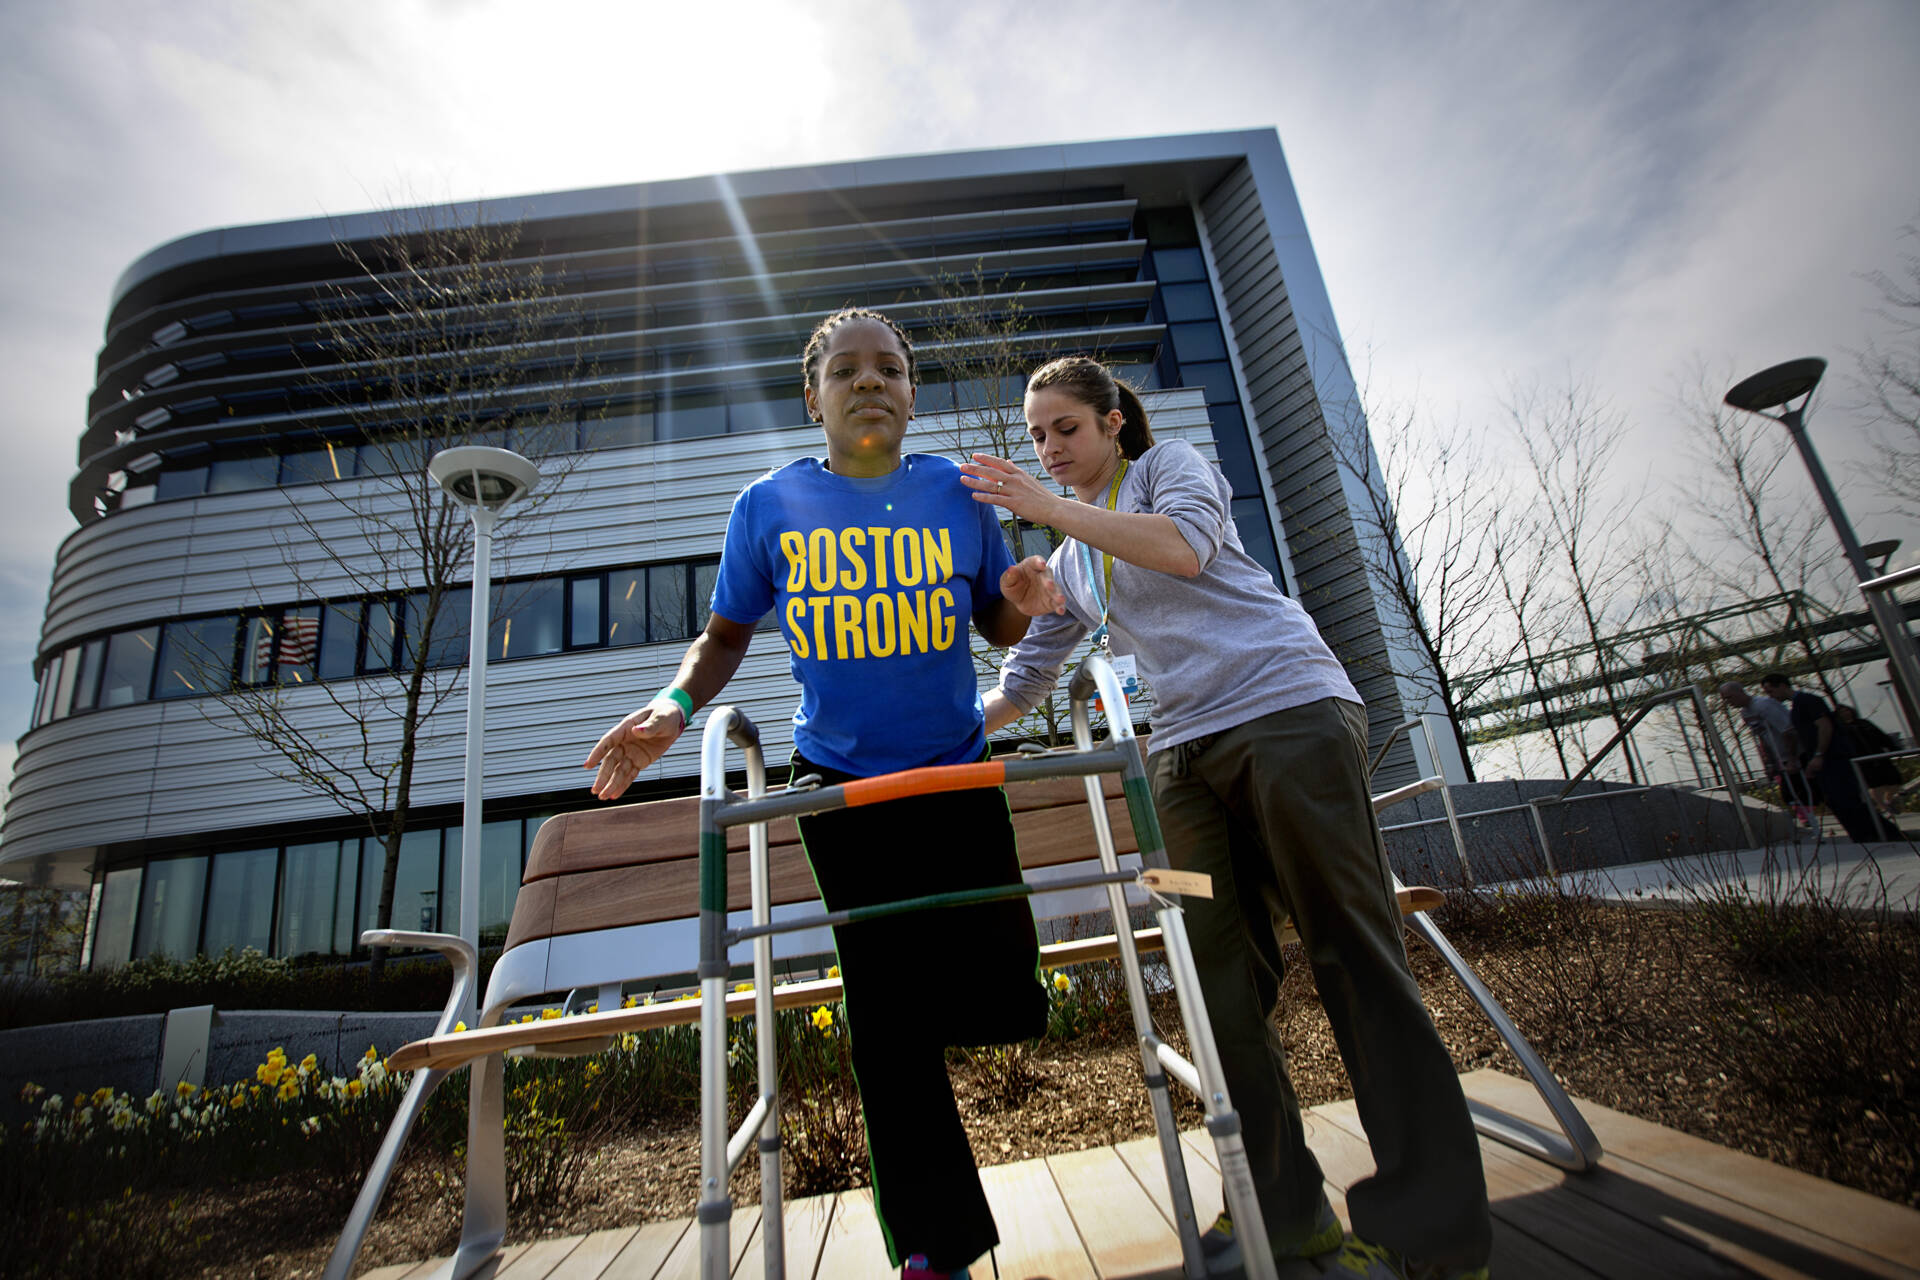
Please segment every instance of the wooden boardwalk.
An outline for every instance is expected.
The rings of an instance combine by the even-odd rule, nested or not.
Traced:
[[[1920,1277],[1920,1213],[1584,1101],[1579,1104],[1607,1151],[1599,1171],[1572,1176],[1494,1142],[1481,1141],[1496,1227],[1492,1274],[1501,1280],[1638,1280],[1686,1277]],[[1180,1249],[1166,1214],[1165,1176],[1151,1138],[982,1170],[1004,1244],[998,1252],[999,1274],[1008,1280],[1104,1280],[1109,1277],[1179,1277]],[[683,1219],[508,1246],[492,1273],[504,1280],[696,1280],[698,1268],[697,1232]],[[890,1275],[868,1193],[857,1191],[793,1202],[786,1211],[788,1275],[821,1280],[886,1280]],[[1316,1107],[1309,1117],[1310,1139],[1344,1220],[1343,1190],[1374,1168],[1351,1101]],[[1469,1096],[1544,1123],[1551,1123],[1528,1083],[1487,1070],[1461,1077]],[[1191,1133],[1186,1138],[1188,1175],[1203,1219],[1221,1202],[1210,1140]],[[763,1275],[758,1204],[737,1209],[731,1234],[737,1278]],[[424,1280],[437,1264],[431,1262],[370,1270],[372,1280]],[[977,1280],[994,1274],[984,1262],[972,1270]]]

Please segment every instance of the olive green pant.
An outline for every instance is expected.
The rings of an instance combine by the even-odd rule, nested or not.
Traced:
[[[1478,1143],[1455,1070],[1407,966],[1402,924],[1367,786],[1366,715],[1358,704],[1329,698],[1254,719],[1212,736],[1152,753],[1151,784],[1171,864],[1212,876],[1214,897],[1182,899],[1198,974],[1270,1237],[1281,1248],[1310,1234],[1322,1193],[1323,1173],[1311,1152],[1273,1017],[1284,967],[1280,940],[1288,918],[1294,922],[1351,1082],[1378,1171],[1346,1191],[1354,1234],[1423,1261],[1470,1268],[1485,1264],[1491,1247],[1490,1218]]]

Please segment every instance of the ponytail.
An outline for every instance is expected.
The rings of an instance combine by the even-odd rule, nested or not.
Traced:
[[[1120,410],[1123,420],[1117,438],[1120,454],[1129,461],[1138,460],[1154,443],[1145,408],[1136,391],[1124,381],[1115,378],[1105,366],[1086,356],[1070,356],[1051,361],[1036,370],[1028,379],[1028,391],[1055,388],[1066,392],[1101,415]]]

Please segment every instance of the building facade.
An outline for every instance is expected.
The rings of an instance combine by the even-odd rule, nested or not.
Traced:
[[[1234,489],[1233,514],[1248,550],[1311,611],[1367,700],[1376,744],[1420,704],[1418,659],[1389,642],[1349,517],[1362,480],[1329,443],[1328,416],[1351,413],[1355,392],[1276,134],[1258,131],[900,158],[550,194],[490,204],[222,229],[164,244],[132,265],[115,288],[70,498],[77,526],[58,553],[35,665],[41,688],[0,835],[0,874],[30,882],[91,887],[90,963],[249,946],[288,956],[347,952],[370,923],[382,849],[362,816],[297,780],[241,726],[246,692],[267,688],[286,723],[320,741],[363,731],[350,714],[402,659],[416,596],[379,585],[380,541],[339,523],[381,517],[377,483],[397,464],[378,429],[379,393],[347,413],[337,388],[373,383],[322,336],[338,331],[343,282],[370,281],[354,302],[373,320],[400,289],[391,273],[356,274],[395,225],[509,223],[561,309],[583,323],[594,357],[554,395],[546,470],[558,492],[496,556],[487,702],[482,932],[504,926],[532,833],[550,813],[593,804],[579,762],[598,733],[668,680],[703,619],[732,496],[752,477],[820,447],[801,400],[798,350],[815,320],[844,304],[886,309],[913,333],[923,373],[909,450],[951,453],[977,440],[983,405],[1018,405],[1019,378],[982,375],[984,334],[1021,356],[1092,351],[1142,388],[1159,435],[1189,439],[1217,460]],[[393,915],[397,927],[457,928],[465,635],[434,653],[436,701],[420,732]],[[767,636],[724,695],[769,730],[768,759],[783,758],[794,696],[782,644]],[[699,738],[689,733],[648,774],[650,795],[694,790]],[[1403,742],[1379,770],[1379,788],[1434,771]],[[367,752],[393,749],[390,724],[363,716]],[[524,336],[499,360],[536,363]],[[333,559],[307,554],[326,535]]]

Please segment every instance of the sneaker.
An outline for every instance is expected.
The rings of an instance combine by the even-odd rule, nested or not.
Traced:
[[[1328,1274],[1343,1277],[1360,1277],[1364,1280],[1488,1280],[1489,1270],[1484,1266],[1472,1269],[1450,1268],[1406,1258],[1390,1249],[1348,1235]]]
[[[1313,1258],[1333,1252],[1342,1246],[1344,1230],[1330,1202],[1323,1195],[1312,1232],[1303,1240],[1287,1246],[1274,1245],[1275,1261]],[[1235,1236],[1230,1211],[1224,1209],[1200,1239],[1203,1256],[1210,1272],[1224,1273],[1241,1269],[1244,1265],[1240,1243]]]
[[[901,1272],[901,1280],[969,1280],[968,1270],[964,1267],[951,1272],[935,1270],[931,1268],[925,1255],[913,1254],[906,1259]]]

